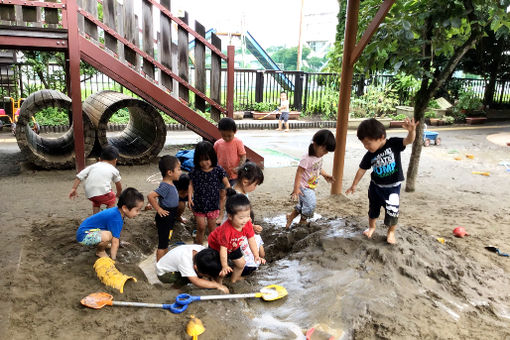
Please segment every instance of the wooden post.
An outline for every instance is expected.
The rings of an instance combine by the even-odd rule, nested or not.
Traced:
[[[138,28],[136,24],[134,14],[133,1],[125,1],[123,5],[124,10],[123,21],[123,26],[124,38],[134,45],[136,45],[138,33]],[[129,47],[125,46],[124,49],[124,56],[126,61],[133,65],[135,69],[138,69],[137,64],[138,64],[137,59],[138,60],[136,53]]]
[[[69,28],[68,31],[68,42],[69,68],[70,86],[69,90],[71,95],[72,103],[73,129],[74,135],[74,146],[76,162],[76,170],[81,171],[85,166],[84,143],[83,118],[82,115],[81,92],[80,77],[80,51],[79,42],[78,19],[78,10],[76,1],[67,1],[67,20]]]
[[[188,44],[189,44],[188,38],[188,34],[186,30],[179,26],[178,31],[178,74],[184,81],[189,82],[189,68],[188,64],[189,50]],[[179,87],[179,97],[186,102],[189,102],[189,90],[184,86],[180,84]],[[184,15],[181,19],[184,23],[188,24],[188,13],[184,11]]]
[[[235,48],[233,45],[228,45],[227,48],[227,99],[226,97],[227,105],[227,115],[229,118],[233,118],[234,100],[234,70]]]
[[[117,31],[116,18],[115,6],[116,0],[103,0],[103,22],[110,28]],[[108,32],[104,32],[105,46],[116,54],[117,54],[117,40],[111,35]]]
[[[195,39],[194,55],[195,63],[195,87],[200,91],[205,94],[206,92],[206,81],[205,58],[205,45],[197,39]],[[206,108],[205,100],[199,97],[200,96],[195,96],[195,107],[200,110],[204,112]],[[205,27],[197,21],[195,21],[195,31],[199,34],[205,38]]]
[[[147,53],[149,56],[154,57],[154,46],[153,29],[153,25],[152,4],[146,0],[142,0],[142,12],[143,44],[143,51]],[[154,64],[142,57],[143,61],[143,71],[152,79],[154,79]]]
[[[159,55],[161,63],[169,69],[172,70],[172,55],[171,48],[172,44],[171,31],[171,20],[165,15],[162,12],[160,15],[160,30],[161,34]],[[165,73],[161,71],[161,79],[162,85],[166,87],[170,91],[172,91],[173,86],[172,78]],[[170,11],[170,0],[161,0],[161,5]]]
[[[98,34],[97,26],[92,22],[84,17],[84,30],[86,34],[87,34],[96,41],[99,41]],[[97,2],[95,1],[87,0],[89,1],[85,1],[85,7],[84,9],[94,17],[96,18],[98,17]]]
[[[210,88],[210,98],[216,102],[221,105],[221,59],[218,55],[211,51],[211,65]],[[212,33],[211,36],[211,44],[221,51],[221,40],[216,34]],[[216,108],[211,106],[211,117],[214,121],[218,122],[221,118],[221,112]]]
[[[346,139],[348,123],[351,88],[353,72],[353,66],[351,63],[351,57],[356,41],[356,37],[358,26],[358,16],[360,0],[348,0],[345,28],[344,49],[343,54],[338,113],[336,132],[336,147],[334,155],[333,174],[335,181],[332,185],[331,190],[331,194],[338,194],[342,192],[342,185],[346,144]]]

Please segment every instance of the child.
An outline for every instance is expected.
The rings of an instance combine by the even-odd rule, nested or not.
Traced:
[[[69,194],[69,199],[74,199],[77,195],[77,189],[82,180],[86,180],[84,186],[85,193],[88,199],[92,202],[93,214],[99,213],[102,204],[110,208],[114,207],[116,202],[116,197],[119,197],[122,190],[121,179],[118,169],[115,168],[118,156],[118,150],[113,146],[106,146],[102,151],[100,157],[100,161],[87,167],[77,174],[71,190]],[[111,189],[111,181],[115,183],[117,195],[114,194]]]
[[[119,238],[123,227],[123,220],[125,217],[132,218],[136,217],[140,212],[144,204],[144,199],[142,194],[134,188],[127,188],[121,193],[116,207],[110,208],[93,215],[84,220],[79,227],[76,234],[76,240],[80,243],[87,246],[96,246],[96,255],[99,257],[108,257],[105,250],[111,242],[110,256],[115,261],[120,242]]]
[[[261,265],[255,261],[254,256],[249,247],[246,237],[242,239],[240,247],[243,253],[244,258],[246,262],[245,266],[242,272],[241,276],[245,276],[249,275]],[[265,251],[263,246],[264,242],[259,234],[255,234],[254,236],[257,247],[259,251],[259,257],[264,258],[265,256]]]
[[[178,180],[181,174],[180,162],[176,157],[168,155],[161,157],[159,164],[159,168],[163,178],[162,181],[157,189],[149,193],[147,197],[150,204],[156,211],[155,219],[158,232],[158,248],[156,254],[156,262],[168,252],[168,244],[170,232],[173,228],[177,214],[179,202],[179,194],[173,182]]]
[[[197,232],[195,240],[195,244],[202,244],[204,236],[206,223],[210,233],[216,228],[216,220],[219,215],[219,190],[222,183],[226,188],[231,188],[225,170],[220,166],[218,166],[217,157],[212,144],[206,140],[196,145],[194,156],[194,169],[189,173],[190,181],[188,191],[188,199],[189,205],[192,209],[197,222]]]
[[[246,263],[241,248],[243,238],[246,238],[250,249],[254,257],[255,263],[265,263],[264,259],[260,257],[258,248],[255,240],[253,228],[251,221],[251,207],[250,202],[244,194],[238,194],[232,189],[227,192],[229,196],[226,203],[226,209],[228,216],[228,220],[210,234],[208,238],[209,247],[219,252],[222,269],[219,276],[223,277],[232,272],[231,282],[235,282],[239,280]],[[230,259],[234,264],[233,270],[228,263]]]
[[[279,118],[277,131],[282,131],[282,121],[284,122],[285,126],[285,132],[290,132],[288,120],[289,118],[289,101],[287,98],[287,93],[282,91],[280,95],[280,105],[278,109],[281,113]]]
[[[212,249],[204,247],[200,245],[182,245],[172,249],[161,258],[156,264],[156,272],[161,282],[183,285],[190,282],[200,288],[214,288],[222,291],[228,294],[229,292],[228,288],[222,284],[222,279],[218,276],[221,270],[221,266],[218,252]]]
[[[188,174],[181,174],[178,181],[177,180],[174,184],[177,189],[179,197],[179,203],[178,207],[176,220],[181,223],[186,224],[188,220],[181,216],[184,212],[186,207],[186,203],[188,202],[188,189],[190,180]]]
[[[404,178],[401,162],[400,153],[404,150],[406,145],[410,144],[415,140],[417,122],[415,123],[413,119],[406,118],[403,126],[408,132],[407,138],[392,138],[386,139],[386,132],[382,123],[373,118],[364,121],[360,124],[357,130],[357,137],[368,151],[364,156],[351,186],[346,192],[346,194],[354,193],[359,182],[367,170],[372,166],[371,181],[368,192],[369,204],[369,229],[365,230],[363,234],[369,238],[371,238],[376,228],[376,219],[379,217],[381,205],[385,210],[385,215],[384,224],[388,226],[387,241],[390,244],[396,244],[395,231],[398,222],[399,210],[399,199],[401,184]]]
[[[336,144],[334,135],[328,130],[323,129],[319,131],[313,136],[312,143],[309,145],[308,154],[303,156],[298,166],[295,178],[293,191],[291,197],[295,200],[299,198],[298,203],[290,214],[286,215],[287,222],[286,225],[287,230],[291,225],[293,220],[299,215],[301,215],[300,224],[306,223],[307,218],[313,217],[314,212],[316,205],[315,189],[319,179],[319,175],[322,175],[328,183],[332,183],[334,179],[331,175],[327,174],[322,168],[323,161],[322,158],[326,154],[335,150]]]
[[[233,186],[237,178],[237,172],[239,168],[246,160],[246,152],[243,144],[241,140],[235,137],[237,129],[235,121],[230,118],[222,118],[218,124],[218,128],[222,137],[214,143],[214,149],[218,158],[218,164],[226,170],[231,186]],[[224,207],[226,198],[225,188],[222,188],[220,195],[220,216],[223,216]]]

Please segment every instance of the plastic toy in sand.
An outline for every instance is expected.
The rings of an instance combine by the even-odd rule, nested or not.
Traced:
[[[115,262],[109,257],[103,257],[96,260],[94,264],[94,268],[98,277],[102,283],[113,288],[118,289],[122,293],[125,284],[127,280],[131,279],[137,282],[137,280],[135,277],[126,275],[121,273],[115,266]]]
[[[199,335],[205,332],[205,328],[201,320],[197,318],[193,315],[190,316],[191,320],[188,322],[187,326],[186,331],[188,335],[192,337],[193,340],[197,340]]]
[[[463,238],[465,236],[469,236],[469,235],[466,231],[464,227],[456,227],[453,231],[454,236],[461,238]]]
[[[490,175],[490,173],[489,172],[473,171],[472,170],[472,174],[476,174],[489,177]]]

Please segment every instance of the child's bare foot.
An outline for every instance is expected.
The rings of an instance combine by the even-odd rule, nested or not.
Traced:
[[[282,131],[282,129],[280,128],[278,128],[274,130],[278,131]]]
[[[131,245],[131,243],[126,241],[120,241],[119,243],[119,247],[122,247],[123,248]]]
[[[396,244],[395,232],[390,230],[389,229],[387,236],[387,243],[392,244]]]
[[[374,233],[376,228],[375,227],[373,228],[369,228],[364,231],[363,234],[364,235],[368,238],[371,238],[373,234]]]
[[[292,223],[293,219],[290,213],[286,215],[286,219],[287,221],[286,225],[286,229],[289,229]]]
[[[187,224],[188,222],[189,221],[185,218],[181,216],[181,217],[178,218],[178,221],[183,224]]]
[[[285,129],[284,132],[289,132],[291,130],[289,129]]]
[[[100,258],[104,257],[108,257],[108,256],[105,250],[99,251],[100,250],[96,251],[96,256],[100,257]]]

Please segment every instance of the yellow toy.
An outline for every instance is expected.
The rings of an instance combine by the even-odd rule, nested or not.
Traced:
[[[188,335],[193,337],[192,338],[193,340],[197,340],[199,335],[205,332],[205,329],[201,320],[197,318],[193,315],[190,316],[191,319],[187,325],[187,326],[186,330]]]
[[[488,172],[472,171],[472,174],[476,174],[484,176],[488,176],[486,177],[490,176],[490,173]]]
[[[98,277],[101,281],[104,284],[119,290],[123,294],[123,287],[127,280],[132,279],[137,283],[136,277],[128,276],[123,274],[116,268],[113,260],[109,257],[104,257],[97,259],[94,265],[94,268]]]

